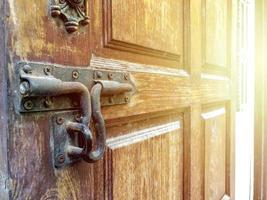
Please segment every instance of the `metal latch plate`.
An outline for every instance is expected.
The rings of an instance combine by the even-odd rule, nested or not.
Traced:
[[[65,125],[67,121],[77,122],[77,120],[76,116],[80,116],[78,111],[68,111],[66,112],[60,112],[54,115],[52,119],[52,123],[53,127],[52,131],[53,139],[54,166],[57,168],[61,168],[67,165],[77,162],[81,160],[81,158],[73,156],[68,155],[68,149],[67,149],[69,145],[77,146],[81,146],[79,144],[79,137],[78,133],[69,134],[66,130]]]
[[[97,80],[105,80],[116,81],[122,83],[128,83],[134,86],[129,73],[120,71],[120,72],[115,71],[101,70],[96,69],[81,67],[71,67],[61,66],[39,63],[31,63],[21,62],[16,65],[15,70],[15,79],[20,81],[20,70],[25,70],[32,75],[37,77],[52,76],[63,81],[70,82],[81,82],[87,87],[89,91]],[[47,111],[64,110],[68,110],[79,109],[79,100],[77,96],[73,95],[50,96],[40,97],[24,97],[18,93],[17,97],[19,99],[20,105],[17,105],[20,112],[34,112]],[[124,104],[130,102],[131,97],[135,92],[135,87],[134,90],[114,95],[107,95],[101,97],[101,105],[104,106]],[[17,88],[19,87],[19,81],[15,81],[18,83]],[[19,91],[15,92],[19,93]]]

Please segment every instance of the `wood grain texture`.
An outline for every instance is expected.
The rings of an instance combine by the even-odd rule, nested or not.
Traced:
[[[183,199],[183,131],[178,121],[174,123],[166,124],[147,130],[143,130],[147,135],[142,134],[142,132],[137,133],[138,135],[132,135],[127,137],[115,139],[108,141],[108,149],[107,162],[110,162],[108,171],[109,180],[111,180],[112,184],[109,189],[109,199]],[[168,129],[175,129],[169,133]],[[138,136],[141,140],[137,139]],[[131,142],[129,145],[129,139]]]
[[[142,114],[149,112],[156,112],[178,108],[187,107],[195,103],[201,102],[206,103],[227,100],[231,99],[231,94],[230,79],[224,77],[218,76],[214,79],[208,78],[196,79],[192,80],[192,77],[189,77],[188,74],[183,71],[163,68],[132,63],[96,57],[92,57],[91,63],[91,67],[98,69],[117,70],[126,70],[131,73],[131,75],[137,87],[137,93],[128,105],[116,106],[121,112],[112,112],[113,107],[107,107],[102,110],[107,120],[108,119],[116,118]],[[165,84],[158,84],[163,83]]]
[[[122,1],[118,0],[114,1],[109,0],[95,1],[92,17],[93,21],[93,38],[92,42],[94,43],[93,53],[98,56],[125,60],[134,62],[179,68],[186,68],[186,61],[188,54],[188,46],[186,41],[189,41],[189,28],[188,24],[189,18],[189,12],[188,12],[190,1],[174,1],[170,0],[166,1],[162,1],[155,3],[152,1]]]
[[[19,117],[13,116],[11,120],[15,123],[12,132],[16,134],[10,135],[10,141],[9,145],[11,149],[9,156],[10,156],[10,170],[12,183],[11,188],[11,199],[36,199],[36,198],[44,200],[49,199],[62,199],[66,200],[79,199],[91,199],[93,190],[91,182],[93,182],[92,167],[85,163],[80,163],[62,170],[58,170],[54,169],[52,159],[52,152],[50,152],[50,126],[49,124],[50,114],[39,114],[41,115]],[[18,124],[24,124],[24,126],[18,126]],[[90,192],[81,192],[83,191],[92,191]]]
[[[267,153],[266,143],[267,139],[267,125],[266,127],[267,119],[266,115],[267,113],[267,108],[266,104],[267,94],[267,87],[266,78],[267,72],[265,64],[266,62],[265,56],[267,39],[266,36],[267,28],[266,23],[267,15],[266,11],[267,5],[265,1],[260,0],[256,2],[256,33],[255,37],[256,41],[255,68],[255,110],[254,123],[255,121],[254,130],[255,131],[254,138],[254,195],[253,200],[267,199],[267,161],[266,157]]]
[[[53,168],[52,158],[50,150],[50,123],[51,113],[42,114],[34,116],[22,116],[10,110],[10,117],[9,124],[10,130],[8,147],[9,151],[9,158],[10,184],[9,186],[11,199],[91,199],[93,194],[93,189],[89,187],[93,181],[92,168],[84,163],[80,163],[73,168],[58,171]],[[61,21],[55,21],[49,14],[49,8],[50,2],[45,0],[28,3],[24,1],[16,0],[8,1],[7,9],[10,15],[7,22],[7,29],[9,33],[7,37],[8,44],[6,48],[7,52],[10,56],[9,63],[5,67],[9,66],[8,70],[11,76],[13,69],[13,65],[19,60],[26,60],[58,63],[72,65],[88,65],[90,56],[89,45],[90,47],[89,26],[83,28],[77,33],[73,35],[67,34]],[[10,102],[11,106],[10,109],[13,109],[13,98]],[[90,191],[84,193],[81,191]]]
[[[50,16],[50,6],[51,2],[47,0],[34,1],[29,4],[22,0],[12,0],[8,2],[11,15],[9,22],[10,32],[8,41],[9,43],[10,53],[14,59],[50,62],[69,65],[88,65],[90,54],[89,47],[90,49],[90,26],[82,27],[80,31],[70,36],[64,29],[64,25],[60,20],[56,20]],[[87,42],[83,41],[87,40]]]
[[[205,168],[205,200],[222,199],[226,194],[226,184],[228,184],[226,180],[227,167],[226,156],[226,148],[230,148],[227,145],[227,131],[226,116],[226,112],[225,108],[220,108],[203,113],[202,114],[202,130],[205,135],[205,158],[204,162]]]
[[[156,3],[152,1],[132,1],[112,0],[112,31],[113,39],[142,46],[175,54],[179,55],[182,53],[183,49],[183,2],[182,0],[175,1],[173,0],[169,0],[165,1],[161,0]],[[127,16],[133,21],[125,21],[123,17]]]
[[[117,27],[115,36],[119,40],[133,41],[146,47],[152,54],[132,52],[126,49],[116,49],[105,46],[105,30],[106,0],[91,1],[91,26],[83,29],[74,35],[68,35],[61,23],[49,17],[48,10],[49,3],[44,0],[27,4],[21,0],[11,0],[9,5],[10,13],[8,28],[10,32],[7,49],[11,56],[8,65],[8,71],[12,74],[14,64],[19,60],[39,61],[60,64],[68,66],[81,66],[114,71],[128,71],[137,87],[137,92],[129,104],[107,107],[103,107],[102,111],[107,125],[107,135],[109,147],[104,159],[95,164],[91,165],[82,162],[58,171],[53,168],[51,144],[50,119],[53,113],[44,113],[21,115],[15,111],[10,111],[10,127],[8,148],[9,152],[11,185],[10,194],[13,199],[101,199],[124,199],[128,195],[133,199],[173,199],[204,200],[205,182],[204,166],[205,152],[205,134],[201,128],[201,114],[204,110],[201,106],[229,102],[229,108],[232,112],[233,91],[232,78],[228,73],[215,74],[211,71],[205,71],[202,67],[203,63],[202,52],[204,48],[202,36],[202,1],[197,0],[185,1],[140,1],[124,1],[116,0],[112,1],[114,22]],[[169,131],[159,135],[151,133],[151,128],[171,123],[180,120],[181,129]],[[153,48],[163,52],[181,53],[181,63],[167,57],[153,56]],[[161,32],[158,27],[162,25],[162,30],[172,29],[179,25],[175,23],[182,24],[177,31],[180,35]],[[226,170],[233,172],[229,167],[234,161],[227,158],[225,162]],[[151,22],[147,26],[143,26],[142,16],[146,16]],[[124,31],[118,29],[121,23],[130,28]],[[140,14],[132,16],[135,7]],[[173,21],[178,16],[182,16],[183,20]],[[128,134],[137,133],[143,136],[137,137]],[[229,125],[233,124],[228,116],[226,120]],[[128,8],[132,12],[127,14],[123,8]],[[155,30],[159,35],[152,33],[150,28]],[[175,12],[174,8],[178,8],[181,13]],[[164,13],[157,17],[160,10]],[[12,100],[10,109],[14,109]],[[149,41],[150,33],[153,40]],[[224,67],[221,71],[227,71]],[[214,185],[215,189],[220,186]],[[121,13],[116,12],[121,9]],[[175,41],[175,45],[170,44]],[[137,192],[132,191],[136,188]]]
[[[8,100],[7,78],[7,73],[6,62],[7,58],[6,51],[6,11],[5,7],[6,5],[6,1],[1,1],[0,4],[0,93],[2,97],[1,101],[0,102],[0,119],[1,117],[0,124],[0,139],[1,137],[0,144],[0,199],[4,200],[8,199],[8,185],[9,179],[8,168],[7,149],[8,127],[8,103],[7,98]]]
[[[201,115],[201,105],[196,103],[191,106],[186,114],[187,124],[185,128],[186,134],[189,134],[185,138],[185,154],[186,158],[185,163],[185,181],[184,185],[185,189],[185,199],[192,199],[192,200],[196,199],[203,200],[205,199],[204,194],[204,167],[203,163],[204,153],[204,139],[203,132],[201,132],[201,123],[200,119]]]
[[[144,54],[175,60],[180,63],[183,55],[184,47],[184,20],[186,16],[184,13],[184,1],[158,1],[156,4],[152,1],[126,1],[116,0],[114,1],[105,1],[107,17],[105,15],[105,24],[106,22],[105,31],[107,40],[105,42],[107,47],[127,50],[135,53]],[[130,20],[125,20],[126,18]]]
[[[231,24],[231,7],[230,1],[226,0],[220,0],[216,1],[208,0],[203,0],[203,30],[203,48],[204,46],[203,53],[203,67],[209,70],[220,71],[220,68],[229,66],[229,52],[230,46],[229,39],[231,35],[229,31]]]

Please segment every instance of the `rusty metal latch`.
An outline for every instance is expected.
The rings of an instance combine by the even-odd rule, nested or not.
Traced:
[[[57,168],[61,168],[72,163],[83,160],[89,163],[93,163],[101,159],[105,151],[106,133],[105,122],[101,112],[101,106],[130,103],[130,98],[135,92],[135,87],[128,73],[124,72],[115,72],[96,70],[85,68],[74,68],[32,63],[19,63],[16,67],[15,80],[19,80],[17,85],[18,89],[15,95],[15,105],[20,113],[38,113],[46,111],[51,113],[52,117],[51,126],[53,148],[54,166]],[[91,117],[95,128],[95,134],[93,135],[90,127]]]

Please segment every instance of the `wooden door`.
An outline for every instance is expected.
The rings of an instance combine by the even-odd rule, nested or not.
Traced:
[[[136,85],[136,93],[128,104],[102,107],[102,111],[106,122],[107,136],[106,152],[103,159],[94,164],[80,162],[60,170],[54,168],[52,160],[50,129],[50,120],[53,112],[44,112],[22,115],[16,111],[12,95],[15,91],[11,82],[9,89],[9,133],[7,138],[3,135],[8,147],[7,159],[2,159],[8,163],[7,177],[10,177],[6,183],[10,199],[147,199],[164,199],[219,200],[234,199],[234,134],[233,130],[234,114],[234,67],[231,56],[232,48],[232,0],[226,0],[105,0],[85,1],[86,12],[91,18],[89,26],[80,26],[76,33],[67,33],[61,18],[51,18],[50,11],[52,0],[27,1],[21,0],[4,0],[4,8],[3,21],[6,28],[5,37],[5,67],[11,78],[16,63],[20,61],[50,63],[59,65],[128,72]]]

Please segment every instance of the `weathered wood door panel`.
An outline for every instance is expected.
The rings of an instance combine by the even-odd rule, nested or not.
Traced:
[[[86,1],[87,13],[91,18],[89,26],[81,26],[76,33],[66,33],[63,21],[50,17],[50,6],[54,1],[43,0],[28,3],[22,0],[6,1],[6,14],[10,15],[5,21],[7,29],[7,51],[5,58],[8,62],[7,69],[11,78],[16,63],[20,61],[50,63],[66,66],[103,69],[113,72],[123,71],[129,73],[136,87],[136,92],[128,104],[102,107],[102,112],[106,122],[107,135],[106,152],[103,159],[94,164],[80,162],[59,170],[54,169],[52,155],[51,118],[56,112],[46,112],[22,114],[16,111],[12,94],[16,90],[14,83],[10,83],[8,162],[10,180],[8,185],[11,199],[163,199],[188,199],[209,200],[234,199],[233,140],[234,136],[233,129],[234,111],[233,86],[234,68],[231,64],[231,0],[163,0],[159,1],[131,0],[106,0]]]

